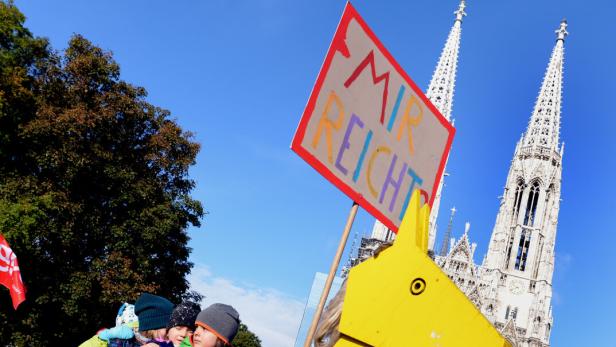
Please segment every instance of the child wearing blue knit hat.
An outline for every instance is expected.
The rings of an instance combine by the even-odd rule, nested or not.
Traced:
[[[169,323],[174,306],[170,301],[162,297],[148,293],[143,293],[135,303],[135,314],[137,315],[139,323],[139,332],[134,335],[139,342],[157,345],[163,347],[173,347],[173,344],[167,340],[167,324]]]

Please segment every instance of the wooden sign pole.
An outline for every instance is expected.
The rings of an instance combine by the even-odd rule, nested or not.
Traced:
[[[310,347],[321,315],[331,288],[332,283],[346,244],[354,220],[358,209],[358,203],[354,201],[350,212],[336,253],[331,265],[329,273],[315,313],[313,318],[304,343],[304,347]]]

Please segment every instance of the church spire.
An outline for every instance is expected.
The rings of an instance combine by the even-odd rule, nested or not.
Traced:
[[[451,115],[457,66],[458,54],[460,44],[461,30],[461,25],[463,18],[466,14],[465,10],[466,6],[465,0],[461,0],[458,9],[454,12],[455,18],[444,48],[441,54],[437,65],[426,93],[426,95],[434,105],[448,121],[452,122]],[[428,249],[433,250],[435,246],[436,226],[436,221],[440,204],[441,191],[443,187],[443,178],[448,175],[443,172],[432,207],[429,223],[429,238]],[[373,238],[382,239],[387,232],[387,227],[377,220],[374,225],[373,230]]]
[[[533,345],[548,347],[553,320],[551,302],[553,296],[552,283],[555,262],[554,257],[562,182],[562,149],[559,136],[563,67],[564,42],[567,35],[567,23],[563,19],[556,33],[556,40],[540,91],[527,129],[517,146],[510,168],[488,250],[482,268],[482,279],[487,285],[483,299],[485,306],[481,309],[495,326],[506,327],[502,334],[513,341],[517,340],[523,346]]]
[[[466,6],[465,4],[465,0],[461,0],[461,2],[457,11],[454,12],[455,15],[456,13],[456,21],[460,21],[460,23],[465,15],[466,17],[466,13],[464,11],[464,10]]]
[[[567,29],[567,23],[565,19],[560,23],[560,27],[556,30],[557,38],[540,91],[536,104],[523,140],[523,147],[534,146],[539,146],[550,150],[557,151],[559,144],[562,81],[564,52],[564,42],[565,38],[568,34]]]
[[[441,54],[437,65],[426,93],[426,95],[434,105],[448,121],[453,122],[451,115],[453,100],[459,50],[463,17],[467,15],[465,11],[466,5],[465,1],[461,0],[458,9],[454,12],[455,16],[454,24],[451,29],[444,48]],[[432,207],[429,223],[429,249],[434,249],[435,245],[436,233],[437,226],[436,222],[438,215],[440,204],[441,194],[446,174],[443,172]]]
[[[465,1],[461,0],[458,10],[454,12],[455,16],[455,20],[443,50],[429,86],[427,90],[426,95],[447,120],[451,121],[451,114],[453,99],[457,64],[461,33],[461,25],[463,18],[466,14],[464,10],[466,6]]]
[[[453,224],[453,219],[456,211],[457,211],[455,207],[451,208],[451,213],[447,231],[442,241],[441,248],[439,255],[439,256],[444,257],[449,253],[449,246],[451,235]]]

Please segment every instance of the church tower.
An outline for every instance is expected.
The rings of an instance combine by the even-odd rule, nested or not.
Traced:
[[[466,14],[464,10],[466,9],[465,0],[461,0],[458,9],[454,12],[455,16],[453,27],[451,29],[428,88],[425,94],[435,106],[448,121],[452,121],[451,117],[459,48],[461,35],[461,26],[463,18]],[[441,193],[443,186],[443,177],[441,177],[440,183],[437,189],[436,194],[431,211],[429,233],[429,241],[428,248],[433,250],[436,233],[436,221],[440,204]],[[394,235],[392,232],[388,231],[387,227],[377,220],[375,223],[372,234],[372,238],[387,241],[393,239]]]
[[[567,24],[563,19],[557,32],[557,37],[539,95],[526,131],[517,144],[487,253],[482,266],[482,310],[488,319],[519,347],[548,347],[552,323],[552,279],[554,267],[554,251],[561,190],[562,159],[564,148],[559,139],[564,46]]]
[[[451,114],[452,110],[454,91],[461,34],[461,26],[463,18],[466,14],[464,11],[466,6],[464,0],[462,0],[457,11],[454,12],[456,17],[443,50],[427,91],[426,95],[434,105],[449,122],[452,122]],[[428,249],[434,250],[437,226],[436,222],[440,206],[441,195],[443,187],[445,172],[443,172],[437,189],[435,198],[432,207],[429,222],[429,230]]]

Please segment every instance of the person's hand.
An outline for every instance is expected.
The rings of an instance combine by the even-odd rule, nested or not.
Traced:
[[[129,339],[133,338],[134,334],[133,329],[123,325],[108,329],[106,329],[98,333],[98,335],[101,340],[108,341],[115,338],[120,339]]]

